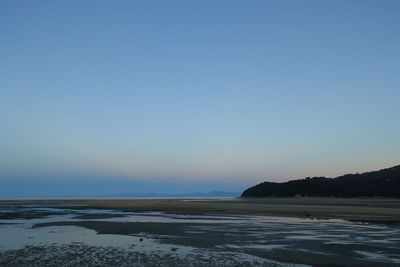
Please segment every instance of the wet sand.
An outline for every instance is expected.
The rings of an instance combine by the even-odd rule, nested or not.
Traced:
[[[187,266],[302,266],[366,266],[394,267],[400,265],[400,237],[399,200],[391,199],[308,199],[251,199],[209,200],[203,199],[179,200],[175,199],[163,200],[63,200],[1,201],[0,206],[0,252],[0,266]]]
[[[386,199],[364,198],[351,199],[337,198],[267,198],[265,199],[227,199],[223,200],[185,199],[139,199],[69,200],[6,200],[0,201],[0,206],[17,205],[41,205],[59,207],[72,207],[106,209],[112,209],[124,211],[147,212],[159,212],[179,214],[228,214],[259,215],[282,216],[306,218],[339,219],[379,222],[400,222],[400,199]]]

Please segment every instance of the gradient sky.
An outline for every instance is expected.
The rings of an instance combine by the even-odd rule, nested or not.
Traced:
[[[242,191],[246,187],[265,180],[280,181],[307,176],[335,176],[349,172],[362,172],[400,164],[400,1],[337,0],[333,1],[214,1],[14,1],[2,0],[0,8],[0,196],[39,195],[42,187],[55,194],[109,192],[170,192],[224,190]]]

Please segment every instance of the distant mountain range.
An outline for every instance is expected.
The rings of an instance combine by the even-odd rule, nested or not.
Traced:
[[[105,197],[119,197],[123,198],[125,197],[130,198],[128,197],[147,198],[160,198],[167,197],[165,198],[184,197],[186,198],[195,197],[238,197],[240,196],[240,192],[236,192],[216,191],[213,191],[209,192],[197,192],[181,194],[177,194],[157,193],[133,193],[117,194],[102,196]]]
[[[348,174],[334,178],[318,177],[299,179],[281,183],[269,182],[265,182],[249,188],[242,193],[241,197],[292,197],[296,196],[319,197],[391,197],[400,198],[400,165],[395,167],[359,174]]]

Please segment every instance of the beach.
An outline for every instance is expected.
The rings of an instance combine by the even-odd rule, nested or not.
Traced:
[[[216,199],[90,199],[2,200],[0,204],[0,266],[187,266],[351,266],[400,266],[400,199],[338,199],[304,198],[238,199],[220,198]]]
[[[214,199],[210,198],[198,199],[192,199],[57,199],[53,200],[49,199],[35,200],[4,200],[0,201],[0,205],[39,205],[55,207],[70,207],[76,206],[85,208],[108,209],[114,209],[126,211],[149,212],[160,212],[182,214],[236,214],[259,215],[282,216],[306,218],[328,218],[368,221],[385,221],[400,222],[400,199],[368,198],[258,198],[243,199],[239,198],[228,198]]]

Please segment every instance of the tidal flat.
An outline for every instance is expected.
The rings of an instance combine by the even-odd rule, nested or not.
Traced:
[[[182,199],[148,200],[22,200],[0,201],[0,266],[400,266],[400,199],[328,199],[308,198],[272,199]]]

